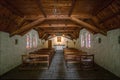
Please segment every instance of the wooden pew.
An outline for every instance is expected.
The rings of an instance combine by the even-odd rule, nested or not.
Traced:
[[[81,61],[80,59],[81,63],[80,68],[84,70],[91,70],[92,69],[93,71],[94,67],[94,55],[92,54],[88,54],[90,55],[81,55],[81,59],[80,57]]]
[[[22,55],[23,66],[24,65],[29,65],[29,64],[34,66],[40,64],[45,63],[48,65],[46,66],[47,68],[48,69],[52,60],[52,58],[54,54],[54,49],[49,49],[45,48],[47,49],[42,49],[32,52],[31,52],[27,55]]]
[[[80,62],[81,58],[80,60],[82,54],[87,54],[87,53],[74,48],[66,48],[68,49],[64,49],[64,57],[66,65],[67,69],[68,68],[68,64],[71,63],[80,63],[81,61]]]

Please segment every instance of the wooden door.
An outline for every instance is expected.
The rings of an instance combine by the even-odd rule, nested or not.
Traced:
[[[48,48],[52,48],[52,40],[48,40]]]

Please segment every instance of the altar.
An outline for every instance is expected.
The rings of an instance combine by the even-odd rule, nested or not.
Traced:
[[[63,50],[65,47],[65,45],[54,45],[55,50]]]

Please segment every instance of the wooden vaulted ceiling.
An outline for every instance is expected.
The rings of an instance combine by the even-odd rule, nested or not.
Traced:
[[[29,30],[34,29],[37,31],[38,31],[39,37],[42,39],[48,39],[51,37],[49,36],[54,37],[54,35],[65,35],[65,37],[69,36],[72,39],[77,39],[79,36],[79,31],[84,28],[95,34],[98,33],[100,33],[104,35],[107,35],[107,31],[115,29],[120,28],[120,0],[0,0],[0,31],[8,32],[10,35],[11,36],[18,35],[22,35],[26,34]]]

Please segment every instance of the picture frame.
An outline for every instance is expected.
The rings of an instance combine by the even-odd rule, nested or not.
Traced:
[[[57,42],[61,42],[61,37],[57,37]]]

